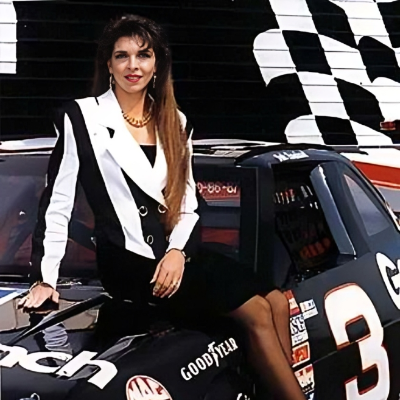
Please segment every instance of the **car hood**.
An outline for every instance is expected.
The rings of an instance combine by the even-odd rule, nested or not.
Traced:
[[[99,287],[85,287],[60,289],[59,310],[46,310],[42,313],[26,313],[17,307],[18,300],[28,290],[24,286],[5,286],[0,288],[0,355],[2,400],[17,400],[30,398],[35,393],[43,400],[53,399],[127,399],[127,389],[135,391],[136,386],[144,385],[155,393],[174,392],[181,399],[190,399],[193,393],[206,394],[205,390],[222,370],[237,365],[241,354],[235,337],[228,328],[207,330],[189,329],[177,329],[166,321],[155,319],[149,329],[148,318],[133,307],[125,307],[126,312],[119,314],[115,324],[130,327],[113,336],[102,336],[101,316],[105,309],[114,310],[115,302]]]

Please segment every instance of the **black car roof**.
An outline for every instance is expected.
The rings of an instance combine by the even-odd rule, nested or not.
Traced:
[[[263,163],[276,164],[284,162],[290,162],[302,160],[340,160],[349,162],[346,158],[337,153],[337,151],[331,147],[325,145],[301,143],[297,144],[283,144],[264,142],[258,142],[234,140],[215,140],[194,141],[194,145],[195,163],[202,165],[206,164],[219,165],[259,165]]]
[[[255,165],[261,165],[262,163],[277,164],[284,162],[291,162],[301,160],[339,160],[349,162],[346,158],[337,153],[337,151],[343,152],[350,151],[350,149],[339,149],[324,145],[303,143],[293,144],[243,140],[237,139],[207,139],[205,140],[194,140],[193,147],[196,165]],[[0,142],[0,154],[3,156],[8,154],[13,155],[46,154],[50,154],[55,144],[57,138],[38,138],[23,140]],[[352,148],[350,152],[361,152],[356,148]]]

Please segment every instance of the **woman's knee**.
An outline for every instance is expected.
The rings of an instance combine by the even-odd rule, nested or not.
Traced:
[[[273,290],[275,291],[270,292],[265,298],[270,305],[272,309],[272,313],[275,315],[282,316],[288,316],[289,314],[289,304],[288,300],[285,295],[281,292],[277,290]]]
[[[273,328],[272,311],[271,306],[267,300],[260,296],[255,296],[249,300],[235,311],[231,313],[232,317],[248,330],[262,330],[269,329]]]

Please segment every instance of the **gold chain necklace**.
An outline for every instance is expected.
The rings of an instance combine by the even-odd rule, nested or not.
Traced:
[[[149,110],[146,116],[145,116],[141,119],[136,119],[130,116],[122,110],[121,109],[124,118],[130,125],[136,128],[141,128],[147,125],[151,120],[153,116],[153,102],[152,102]]]

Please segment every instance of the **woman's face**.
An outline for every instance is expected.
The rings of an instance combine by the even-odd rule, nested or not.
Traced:
[[[155,72],[155,55],[153,49],[146,46],[140,47],[142,43],[140,39],[133,37],[121,37],[115,44],[111,58],[108,62],[109,72],[114,75],[115,84],[128,93],[137,93],[145,90],[148,84],[152,78]]]

